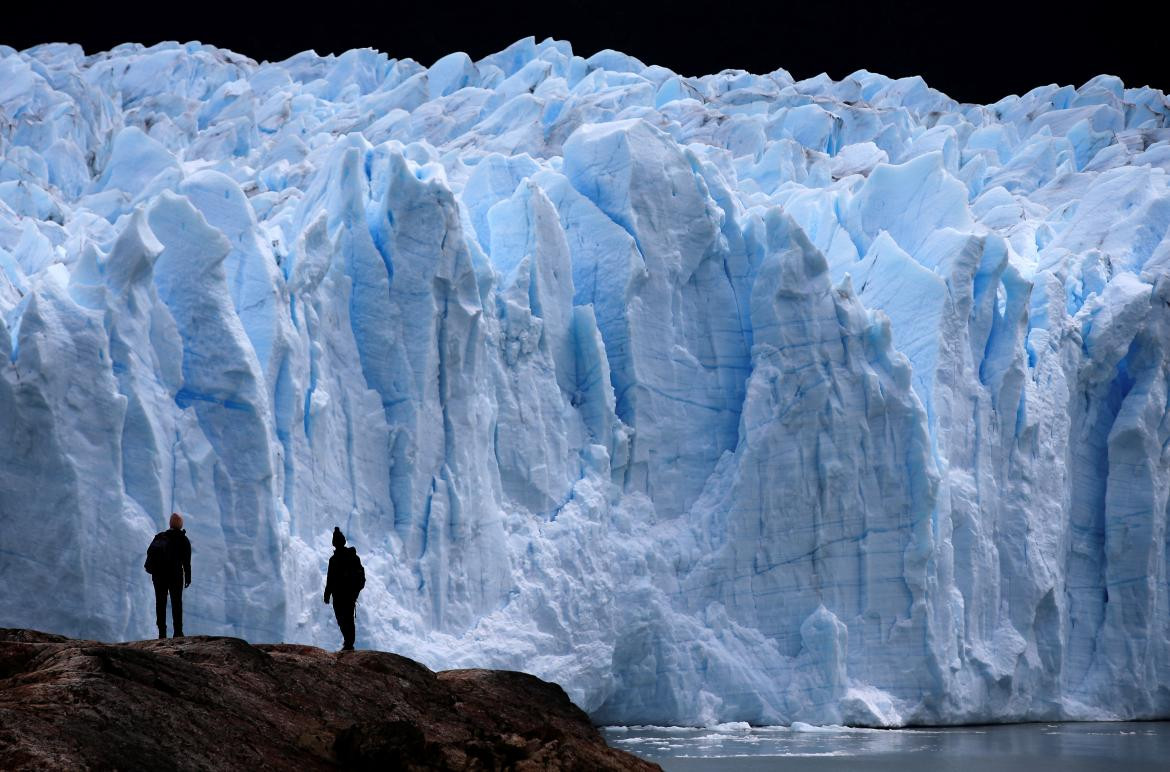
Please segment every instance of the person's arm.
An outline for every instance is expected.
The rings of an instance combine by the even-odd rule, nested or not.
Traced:
[[[334,569],[334,558],[331,557],[329,561],[326,584],[324,592],[324,603],[328,605],[332,592],[332,577]]]
[[[189,587],[191,583],[191,578],[192,574],[191,567],[191,556],[192,550],[190,542],[185,536],[184,538],[184,564],[183,564],[185,580],[185,587]]]

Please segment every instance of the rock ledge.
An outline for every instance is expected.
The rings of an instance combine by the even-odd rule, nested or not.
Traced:
[[[394,654],[373,651],[333,654],[314,647],[287,644],[255,645],[233,638],[205,636],[114,644],[71,639],[28,630],[0,629],[0,769],[247,769],[556,770],[653,770],[659,767],[607,746],[584,712],[571,703],[562,688],[521,672],[460,669],[436,673],[414,661]]]

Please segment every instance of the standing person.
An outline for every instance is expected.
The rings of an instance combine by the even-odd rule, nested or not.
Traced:
[[[156,620],[160,639],[166,639],[166,614],[168,593],[170,595],[174,637],[183,637],[182,610],[182,591],[191,584],[191,544],[183,529],[183,518],[177,513],[172,513],[169,522],[169,530],[161,532],[154,537],[148,549],[145,567],[147,572],[151,574],[155,592],[156,606]]]
[[[336,619],[343,637],[342,651],[353,651],[356,633],[355,626],[356,601],[359,593],[364,588],[365,580],[364,569],[354,547],[346,547],[346,539],[338,527],[335,527],[331,541],[336,550],[329,560],[326,586],[324,593],[324,602],[329,605],[331,596]]]

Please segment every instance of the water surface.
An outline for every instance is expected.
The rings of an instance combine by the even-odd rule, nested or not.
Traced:
[[[607,727],[602,730],[609,744],[660,764],[667,772],[709,770],[740,772],[779,770],[830,772],[849,770],[918,772],[1085,772],[1096,769],[1117,772],[1167,772],[1170,768],[1170,722],[1115,723],[1000,724],[992,726],[891,730],[814,727],[798,723],[791,727],[750,727],[745,724],[727,724],[712,728],[650,727]]]

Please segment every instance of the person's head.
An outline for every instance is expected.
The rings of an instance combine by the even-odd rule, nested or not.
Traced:
[[[170,528],[177,529],[181,529],[183,526],[183,517],[178,513],[176,512],[171,514],[169,521]]]
[[[346,543],[346,539],[339,527],[335,527],[332,536],[332,543],[335,548],[342,548]]]

